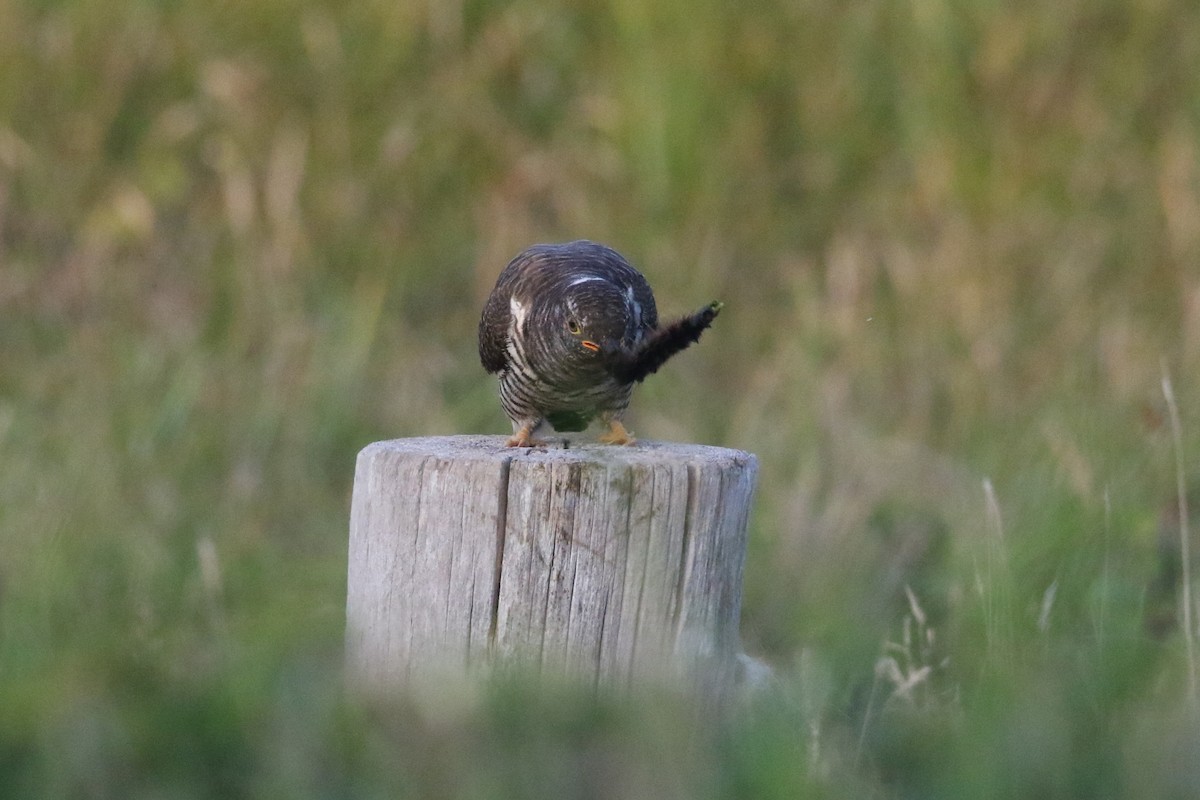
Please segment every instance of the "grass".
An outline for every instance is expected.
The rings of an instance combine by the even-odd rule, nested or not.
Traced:
[[[1191,590],[1190,526],[1185,475],[1185,459],[1183,453],[1181,425],[1178,409],[1170,376],[1164,364],[1162,382],[1162,389],[1168,410],[1176,463],[1177,514],[1180,544],[1181,622],[1187,655],[1189,686],[1189,701],[1195,705],[1197,686],[1197,670],[1195,656],[1194,631],[1192,622],[1193,610]]]
[[[1188,689],[1196,677],[1177,605],[1191,578],[1185,489],[1194,486],[1200,353],[1200,11],[1182,0],[1051,4],[587,3],[198,3],[0,2],[0,718],[0,783],[12,797],[507,797],[1181,797],[1195,794],[1200,727]],[[778,684],[732,719],[696,727],[666,697],[634,702],[503,684],[440,709],[410,698],[366,709],[339,691],[348,496],[356,450],[380,437],[505,430],[494,387],[476,361],[474,335],[481,303],[502,264],[528,243],[584,237],[611,243],[645,271],[667,315],[719,296],[726,308],[702,343],[638,389],[630,427],[643,437],[708,442],[757,452],[762,466],[747,567],[743,630],[748,649],[777,666]]]

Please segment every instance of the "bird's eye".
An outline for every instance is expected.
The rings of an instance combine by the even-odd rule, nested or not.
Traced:
[[[572,317],[567,319],[567,329],[572,334],[579,334],[581,331],[581,327],[577,319]]]

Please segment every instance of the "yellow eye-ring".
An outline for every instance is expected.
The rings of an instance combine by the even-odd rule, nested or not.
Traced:
[[[576,335],[582,331],[579,322],[574,318],[569,318],[567,321],[567,329],[571,334]]]

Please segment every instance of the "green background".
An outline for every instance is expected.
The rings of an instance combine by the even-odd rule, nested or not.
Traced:
[[[1189,693],[1189,651],[1176,619],[1181,587],[1176,483],[1196,462],[1200,360],[1200,6],[1189,0],[774,2],[261,2],[0,1],[0,793],[7,797],[946,797],[1193,797],[1200,789],[1200,721]],[[629,426],[642,437],[742,447],[761,459],[742,614],[746,648],[776,666],[776,682],[729,719],[694,719],[671,698],[598,698],[514,680],[453,701],[406,698],[367,707],[342,693],[341,662],[349,493],[356,451],[382,437],[508,431],[492,379],[478,366],[474,333],[483,299],[506,260],[532,242],[580,238],[612,244],[648,275],[664,315],[724,300],[715,328],[636,392]],[[1174,447],[1163,375],[1178,397],[1183,449]]]

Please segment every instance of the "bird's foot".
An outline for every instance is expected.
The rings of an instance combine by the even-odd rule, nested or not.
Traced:
[[[614,419],[609,421],[610,430],[598,437],[598,441],[602,443],[616,445],[629,445],[633,444],[637,441],[633,436],[623,425],[619,420]]]
[[[506,447],[532,447],[539,446],[543,443],[533,438],[533,433],[536,427],[535,424],[526,423],[519,428],[506,442]]]

